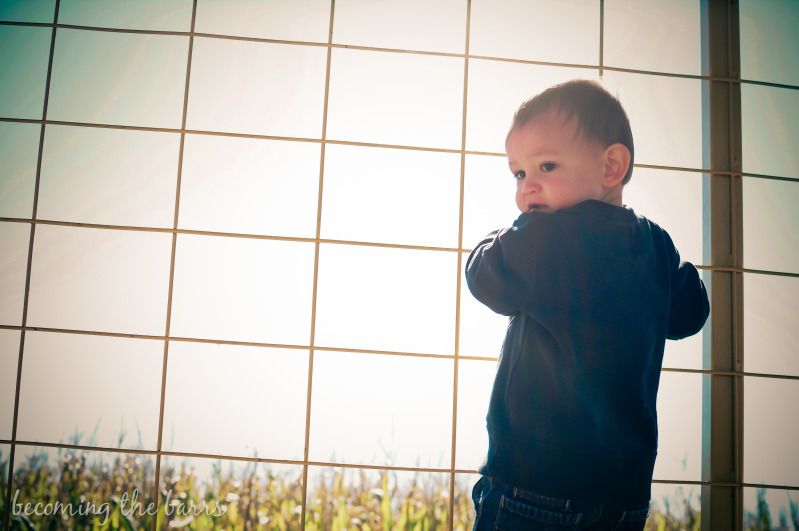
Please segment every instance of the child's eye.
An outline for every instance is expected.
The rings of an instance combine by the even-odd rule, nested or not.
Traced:
[[[558,166],[554,163],[552,162],[546,162],[541,164],[540,168],[544,173],[548,173],[555,170],[554,169]]]
[[[519,180],[524,179],[525,175],[525,172],[522,170],[519,171],[513,174],[514,179]]]

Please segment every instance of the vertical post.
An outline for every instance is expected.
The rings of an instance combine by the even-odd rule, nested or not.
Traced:
[[[703,75],[722,79],[702,81],[703,137],[703,166],[712,170],[703,176],[703,214],[704,264],[733,269],[728,271],[704,270],[704,278],[709,288],[711,310],[709,332],[705,334],[703,348],[703,368],[728,373],[703,375],[702,480],[711,483],[702,487],[702,503],[701,525],[703,529],[742,530],[743,387],[742,276],[742,220],[740,43],[738,5],[737,0],[701,0],[702,59]]]

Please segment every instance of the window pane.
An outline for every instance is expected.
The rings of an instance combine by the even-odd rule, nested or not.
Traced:
[[[48,118],[54,120],[174,128],[181,126],[188,48],[188,37],[63,29],[59,29],[54,59],[48,110]]]
[[[690,261],[694,264],[701,264],[703,257],[702,198],[702,173],[662,170],[643,168],[636,168],[630,181],[624,188],[624,203],[638,214],[648,218],[667,230],[679,252],[682,260]]]
[[[450,247],[457,247],[460,176],[460,158],[458,154],[338,145],[333,144],[326,147],[321,233],[323,238]]]
[[[456,457],[455,468],[462,469],[477,469],[486,458],[488,447],[488,434],[486,424],[489,402],[496,372],[497,362],[477,360],[458,360],[458,390],[456,440]]]
[[[467,150],[505,153],[505,139],[511,124],[514,113],[523,102],[554,84],[576,78],[599,80],[597,70],[521,64],[508,62],[474,59],[469,61],[467,112]]]
[[[173,341],[169,347],[164,416],[165,449],[186,452],[303,460],[308,366],[308,352],[304,350],[282,349]],[[196,415],[197,410],[203,412],[201,416]]]
[[[701,74],[700,23],[700,4],[692,0],[672,0],[668,2],[653,0],[606,0],[604,4],[604,43],[603,56],[605,65],[626,68],[697,75]]]
[[[149,132],[100,128],[47,125],[45,137],[37,213],[37,218],[88,223],[172,228],[173,223],[179,146],[180,136],[171,133]]]
[[[0,160],[4,160],[0,170],[0,216],[27,218],[32,217],[32,211],[36,169],[41,128],[39,124],[0,122]]]
[[[676,529],[687,530],[699,529],[701,514],[701,485],[684,485],[664,483],[653,483],[651,487],[651,514],[647,521],[648,528],[655,529]]]
[[[490,232],[497,229],[511,226],[520,213],[515,203],[516,184],[508,167],[507,157],[467,155],[465,161],[464,204],[463,221],[463,247],[469,249],[474,247]]]
[[[331,139],[402,145],[460,149],[462,124],[463,58],[340,49],[332,49],[327,135]]]
[[[522,0],[503,0],[499,1],[479,0],[472,2],[470,21],[470,54],[553,62],[597,65],[599,57],[599,3],[591,0],[579,0],[568,2],[560,2],[556,0],[541,0],[534,2]]]
[[[400,466],[449,467],[452,441],[452,402],[453,360],[417,357],[320,351],[315,353],[312,395],[309,459],[319,461]]]
[[[470,292],[465,277],[465,269],[469,254],[463,252],[461,264],[461,288],[459,326],[460,337],[459,346],[459,355],[464,356],[498,357],[509,320],[507,316],[497,314],[477,300]]]
[[[302,494],[302,466],[272,463],[164,456],[162,460],[159,489],[162,494],[159,500],[161,506],[169,502],[172,506],[164,521],[163,529],[183,528],[196,529],[299,529]],[[200,514],[195,519],[192,512]]]
[[[17,438],[24,440],[136,449],[155,449],[157,444],[159,407],[164,342],[152,340],[29,331],[26,335],[23,363]]]
[[[16,382],[21,332],[17,330],[0,329],[0,439],[12,439],[13,414],[16,396]]]
[[[50,225],[38,225],[34,241],[28,313],[28,324],[32,326],[156,335],[162,335],[165,327],[171,246],[171,235],[143,232],[69,227]]]
[[[702,141],[701,80],[606,71],[604,77],[604,86],[621,101],[630,121],[635,143],[635,163],[698,168],[702,168]]]
[[[202,33],[210,33],[272,39],[323,42],[328,40],[331,1],[327,0],[304,0],[300,2],[293,0],[271,0],[267,2],[260,0],[198,0],[195,24],[195,31]],[[338,5],[336,14],[338,19]]]
[[[799,462],[796,458],[796,450],[799,445],[799,424],[795,423],[796,413],[796,405],[799,401],[799,381],[774,378],[744,377],[744,480],[748,483],[759,483],[799,487]]]
[[[458,53],[464,53],[466,22],[466,3],[459,0],[451,0],[432,2],[421,0],[413,0],[402,2],[388,2],[372,3],[355,0],[339,0],[335,5],[333,42],[345,44],[409,50],[419,50]]]
[[[59,24],[67,24],[111,28],[127,28],[166,31],[190,31],[191,27],[192,4],[191,0],[137,0],[133,2],[126,0],[71,0],[61,4],[59,10]]]
[[[658,419],[658,454],[653,475],[654,479],[679,480],[701,480],[702,410],[702,374],[695,374],[663,371],[661,375],[657,401]]]
[[[455,253],[440,251],[428,251],[331,244],[321,244],[320,249],[315,340],[316,344],[335,347],[443,354],[452,354],[454,349],[455,299],[457,261]]]
[[[799,152],[794,148],[799,142],[799,90],[795,90],[764,86],[760,86],[743,83],[741,87],[742,153],[742,163],[744,172],[788,177],[799,178]]]
[[[744,264],[746,268],[799,273],[799,182],[793,182],[743,177],[743,214]]]
[[[128,501],[128,515],[134,517],[142,528],[152,528],[155,524],[155,517],[146,515],[148,510],[153,515],[156,511],[155,501],[152,497],[155,472],[155,457],[150,455],[80,450],[17,445],[15,453],[12,492],[18,493],[19,515],[29,519],[34,529],[56,529],[66,527],[61,518],[83,523],[85,528],[99,528],[106,523],[110,524],[112,513],[121,520],[119,511],[115,510],[123,497]],[[70,502],[73,513],[82,510],[82,516],[70,516]],[[141,507],[132,508],[134,496]],[[36,504],[40,504],[39,511],[35,512]],[[56,515],[51,514],[57,506]],[[42,509],[49,506],[49,512]]]
[[[796,318],[799,313],[799,279],[781,276],[754,274],[744,274],[744,363],[746,372],[783,374],[799,376],[799,335],[796,330]]]
[[[177,241],[170,334],[174,336],[304,345],[309,344],[314,256],[313,244],[296,242],[208,236],[179,235]]]
[[[0,475],[0,489],[3,492],[8,492],[8,471],[11,446],[7,444],[0,444],[0,471],[6,472],[1,474]],[[6,504],[4,503],[2,508],[0,508],[0,518],[5,518],[6,512]]]
[[[53,23],[55,0],[8,0],[0,3],[0,20],[9,21],[43,23]]]
[[[699,333],[679,340],[666,340],[664,350],[664,354],[662,366],[672,368],[703,369],[703,340],[705,329],[704,327]],[[709,333],[709,325],[705,324]]]
[[[52,34],[53,29],[45,27],[29,27],[2,25],[0,29],[0,72],[3,72],[3,83],[0,83],[0,116],[11,118],[42,119],[45,86]]]
[[[31,225],[26,223],[0,222],[0,248],[4,249],[0,257],[0,323],[11,325],[21,325],[28,260],[28,254],[30,239]],[[28,319],[30,321],[30,309]]]
[[[447,529],[449,509],[449,473],[439,473],[309,466],[306,517],[306,529],[338,529],[338,524],[353,529]]]
[[[320,138],[325,84],[326,50],[322,47],[239,41],[198,37],[194,39],[187,119],[189,129]]]
[[[793,522],[793,527],[797,529],[797,519],[799,519],[799,491],[790,490],[751,488],[745,487],[743,491],[743,509],[744,513],[743,520],[744,529],[790,529],[789,522]]]
[[[793,0],[740,0],[739,5],[741,69],[741,77],[745,79],[795,85],[799,85],[799,56],[795,53],[799,46],[799,33],[795,32],[799,24],[799,5]]]
[[[314,143],[282,141],[202,135],[186,135],[185,140],[179,214],[179,227],[186,229],[255,234],[286,235],[314,238],[316,233],[321,144]]]
[[[457,531],[466,531],[471,530],[476,516],[474,504],[471,496],[474,486],[481,477],[479,474],[467,474],[455,474],[455,489],[454,487],[455,497],[453,511],[454,522],[453,523],[453,529]]]

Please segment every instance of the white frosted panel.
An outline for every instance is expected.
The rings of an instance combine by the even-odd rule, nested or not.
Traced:
[[[6,0],[0,4],[0,20],[7,21],[45,23],[53,23],[55,0]]]
[[[334,352],[316,352],[314,360],[309,456],[311,460],[351,463],[428,467],[449,467],[451,452],[453,359],[442,359]]]
[[[87,223],[171,228],[173,223],[180,137],[170,133],[49,125],[46,130],[36,218]]]
[[[799,334],[796,327],[796,320],[799,315],[799,279],[792,277],[756,274],[744,274],[744,335],[744,367],[747,372],[781,374],[799,376]]]
[[[486,457],[488,446],[488,436],[486,422],[490,398],[496,372],[497,363],[493,361],[467,360],[458,360],[458,388],[456,450],[456,456],[455,467],[461,469],[477,469]]]
[[[658,431],[658,454],[653,475],[653,479],[682,480],[697,481],[701,479],[702,415],[702,374],[662,372],[657,397]]]
[[[0,264],[0,324],[17,325],[22,324],[22,315],[31,228],[29,223],[0,222]]]
[[[171,246],[172,235],[168,234],[134,231],[81,228],[52,225],[38,225],[34,241],[28,314],[28,325],[33,326],[154,335],[163,335],[165,329]]]
[[[315,237],[320,167],[320,144],[204,135],[187,135],[185,139],[179,215],[179,227],[186,229],[225,232]]]
[[[699,75],[701,71],[701,42],[700,4],[693,0],[671,0],[667,2],[655,0],[606,0],[604,4],[604,26],[603,57],[605,65],[643,70]]]
[[[461,288],[459,326],[460,337],[459,346],[459,355],[465,356],[498,357],[508,324],[508,317],[496,313],[473,297],[467,285],[465,275],[465,269],[469,254],[462,252],[461,269]]]
[[[339,347],[439,354],[452,354],[454,349],[456,269],[457,260],[454,252],[431,251],[332,244],[321,244],[320,248],[315,341],[319,345]]]
[[[181,124],[188,53],[188,36],[157,35],[63,29],[58,30],[48,106],[48,118],[55,120],[172,128],[179,128]]]
[[[28,331],[25,339],[17,437],[22,440],[140,449],[155,449],[157,444],[159,407],[164,346],[162,341],[86,335]],[[77,433],[83,436],[78,441],[73,440]]]
[[[32,212],[36,169],[41,128],[39,124],[5,122],[0,122],[0,160],[4,161],[0,169],[0,216],[10,217],[31,218]]]
[[[799,85],[799,56],[796,52],[799,48],[799,34],[796,30],[799,25],[799,4],[794,0],[739,0],[739,10],[741,78],[793,85]]]
[[[458,154],[339,145],[326,146],[321,233],[322,238],[452,247],[457,247],[460,179],[460,158]]]
[[[523,102],[553,85],[576,78],[598,80],[597,70],[522,64],[516,63],[474,59],[469,61],[469,69],[467,107],[467,130],[466,149],[471,150],[505,153],[505,139],[511,125],[514,113]]]
[[[0,329],[0,439],[10,440],[12,436],[13,413],[15,404],[16,383],[21,331],[8,329]]]
[[[744,242],[743,259],[745,268],[799,273],[799,182],[795,182],[743,177],[743,236]]]
[[[319,138],[321,134],[325,84],[326,50],[322,47],[204,38],[199,37],[194,39],[187,119],[188,129]]]
[[[598,64],[599,56],[600,8],[598,2],[591,0],[574,0],[567,2],[555,0],[539,0],[532,2],[525,0],[474,0],[471,5],[470,28],[470,54],[498,57],[578,64]]]
[[[308,370],[308,352],[304,350],[283,349],[183,342],[170,342],[165,398],[164,427],[166,449],[186,452],[302,460],[303,456]]]
[[[195,27],[196,32],[285,40],[327,42],[329,30],[331,1],[327,0],[304,0],[300,2],[293,0],[198,0]],[[338,4],[336,10],[338,19]]]
[[[407,0],[403,2],[364,2],[360,0],[339,0],[335,5],[335,13],[333,39],[335,43],[407,50],[419,50],[456,53],[464,53],[465,45],[467,4],[459,0],[440,0],[433,2],[422,0]]]
[[[52,35],[52,29],[47,27],[30,27],[3,25],[0,28],[0,71],[4,77],[0,86],[0,116],[8,118],[42,119],[45,86]]]
[[[742,155],[743,171],[750,173],[799,178],[799,150],[795,149],[799,141],[799,90],[754,85],[743,83],[741,87]]]
[[[191,28],[192,0],[69,0],[60,3],[59,10],[59,23],[86,26],[110,28],[123,28],[168,31],[189,31]]]
[[[190,235],[179,235],[177,243],[171,321],[171,336],[305,345],[309,344],[314,258],[314,245],[309,243],[242,238]]]
[[[327,131],[327,138],[374,143],[460,149],[463,112],[462,103],[464,75],[463,58],[366,51],[336,48],[332,51]]]

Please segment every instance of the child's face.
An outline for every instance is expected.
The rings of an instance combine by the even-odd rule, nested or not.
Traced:
[[[603,184],[605,168],[602,148],[597,142],[586,141],[579,132],[576,119],[564,122],[562,115],[554,109],[545,112],[523,126],[514,130],[507,139],[505,147],[510,169],[517,181],[516,204],[522,213],[533,210],[550,212],[571,206],[588,199],[603,200],[607,191]]]

